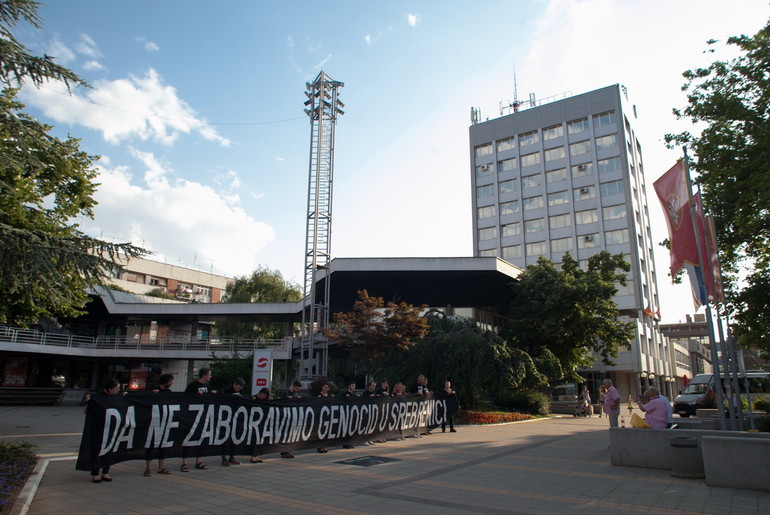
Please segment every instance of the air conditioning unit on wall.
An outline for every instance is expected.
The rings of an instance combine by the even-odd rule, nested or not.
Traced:
[[[593,241],[594,238],[593,235],[585,235],[584,238],[585,241]]]

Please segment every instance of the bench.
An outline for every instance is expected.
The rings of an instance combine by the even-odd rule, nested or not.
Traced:
[[[25,387],[0,387],[0,405],[58,405],[63,395],[63,388],[47,388]]]
[[[701,440],[701,445],[706,485],[711,486],[729,488],[739,488],[766,491],[770,492],[770,440],[758,438],[742,438],[719,436],[704,436]],[[755,433],[770,435],[770,433]]]
[[[696,437],[699,441],[704,437],[729,437],[766,440],[770,444],[770,433],[727,431],[700,429],[644,429],[622,428],[610,428],[611,465],[616,466],[621,466],[672,470],[670,437]]]

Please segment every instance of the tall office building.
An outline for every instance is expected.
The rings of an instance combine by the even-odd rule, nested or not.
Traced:
[[[544,256],[558,264],[567,250],[583,265],[591,255],[603,250],[624,254],[631,267],[626,288],[620,288],[615,299],[625,320],[635,322],[638,336],[616,361],[617,367],[609,368],[597,361],[592,369],[584,371],[595,392],[601,379],[609,375],[622,392],[636,393],[640,387],[653,383],[670,395],[673,374],[667,339],[661,336],[649,311],[659,306],[654,262],[641,146],[632,127],[637,115],[634,106],[629,105],[626,89],[619,84],[526,109],[517,109],[511,114],[470,126],[474,256],[499,256],[522,268]]]

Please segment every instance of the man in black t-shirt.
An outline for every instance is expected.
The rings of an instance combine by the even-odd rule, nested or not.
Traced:
[[[208,394],[217,394],[216,390],[209,390],[208,386],[212,375],[211,369],[207,367],[204,367],[199,370],[199,378],[189,384],[185,390],[185,393]],[[181,467],[181,472],[189,472],[189,468],[187,462],[187,455],[189,447],[183,447],[183,455]],[[195,448],[196,458],[195,468],[205,470],[209,468],[201,460],[199,454],[200,451],[197,447]]]

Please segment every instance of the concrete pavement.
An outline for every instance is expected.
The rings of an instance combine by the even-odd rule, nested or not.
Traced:
[[[479,513],[672,513],[757,514],[770,512],[770,492],[707,487],[703,480],[672,478],[667,471],[610,466],[607,418],[560,418],[491,426],[457,426],[458,433],[435,432],[431,436],[352,449],[330,448],[328,454],[298,453],[296,459],[282,459],[276,455],[263,456],[265,463],[250,464],[222,467],[218,456],[204,459],[211,469],[179,472],[180,458],[166,460],[172,475],[143,477],[144,461],[132,461],[112,466],[113,483],[91,484],[89,473],[74,470],[74,459],[67,455],[77,451],[84,416],[78,407],[0,407],[0,434],[8,440],[25,438],[40,446],[42,474],[35,474],[28,484],[27,494],[39,485],[27,503],[20,499],[11,513],[43,515],[68,514],[191,513],[389,514],[399,513],[442,514]],[[378,456],[396,460],[367,467],[335,463],[362,456]]]

